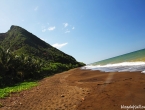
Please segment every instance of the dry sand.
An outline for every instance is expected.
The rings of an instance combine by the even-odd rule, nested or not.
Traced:
[[[139,72],[118,72],[108,73],[96,71],[86,70],[82,70],[78,68],[79,69],[73,69],[69,71],[58,74],[55,75],[44,79],[40,81],[38,86],[33,88],[29,90],[23,91],[19,93],[14,93],[9,97],[4,99],[0,99],[0,103],[1,103],[5,106],[1,108],[0,109],[1,110],[121,110],[121,105],[129,106],[130,105],[140,105],[145,106],[145,74],[143,74]]]

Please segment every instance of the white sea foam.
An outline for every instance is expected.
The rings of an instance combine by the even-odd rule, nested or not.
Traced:
[[[112,64],[102,65],[88,65],[81,68],[84,69],[99,70],[105,72],[116,72],[131,71],[129,72],[137,71],[141,71],[141,73],[145,73],[145,62],[125,62],[121,63]]]

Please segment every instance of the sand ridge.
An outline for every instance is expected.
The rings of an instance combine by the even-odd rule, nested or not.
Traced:
[[[0,99],[0,102],[5,106],[1,108],[0,109],[1,110],[121,110],[121,105],[140,105],[145,106],[145,74],[143,74],[139,72],[123,72],[117,73],[119,72],[106,73],[98,71],[84,70],[80,70],[82,69],[79,68],[75,69],[51,76],[40,81],[38,86],[33,88],[29,90],[23,91],[19,93],[15,93],[11,95],[12,96],[4,99]]]

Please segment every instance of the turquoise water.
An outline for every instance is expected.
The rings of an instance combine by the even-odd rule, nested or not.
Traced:
[[[104,60],[93,63],[90,65],[101,65],[112,64],[124,62],[128,62],[137,60],[142,59],[144,58],[145,60],[145,49],[140,50],[136,51],[133,52],[118,56]]]

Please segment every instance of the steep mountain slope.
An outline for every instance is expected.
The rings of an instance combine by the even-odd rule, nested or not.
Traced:
[[[128,62],[141,61],[145,61],[145,49],[143,49],[129,53],[118,56],[104,60],[93,63],[91,64],[96,65],[100,65],[111,64],[115,63]]]
[[[0,45],[1,43],[5,38],[6,36],[6,33],[0,33]]]
[[[16,26],[12,25],[9,31],[5,33],[0,34],[0,46],[1,46],[5,49],[11,48],[10,49],[10,50],[17,54],[24,54],[28,56],[32,56],[37,58],[42,59],[47,62],[57,63],[70,64],[78,64],[78,63],[72,56],[68,55],[61,51],[53,47],[37,37],[31,33],[24,29],[18,26]]]

